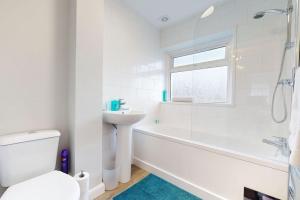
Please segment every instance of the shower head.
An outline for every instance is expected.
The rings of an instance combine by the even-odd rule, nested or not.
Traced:
[[[289,14],[289,10],[277,9],[270,9],[268,10],[260,11],[255,14],[253,18],[255,19],[259,19],[263,17],[267,14],[282,14],[287,15]]]
[[[253,18],[255,19],[259,19],[263,17],[264,17],[265,13],[264,11],[259,11],[261,12],[258,12],[255,14]]]

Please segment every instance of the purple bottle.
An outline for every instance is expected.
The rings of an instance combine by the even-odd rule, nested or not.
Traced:
[[[67,174],[69,173],[69,151],[67,149],[63,149],[61,152],[61,171]]]

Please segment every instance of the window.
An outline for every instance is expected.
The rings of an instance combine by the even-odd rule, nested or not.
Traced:
[[[198,64],[202,63],[216,60],[220,60],[225,59],[225,52],[226,48],[224,47],[220,47],[222,48],[219,48],[202,52],[192,54],[184,56],[174,58],[174,67],[177,67],[189,65]]]
[[[171,62],[172,64],[170,74],[170,81],[171,99],[177,98],[192,98],[194,103],[216,103],[227,104],[231,103],[231,85],[232,87],[231,78],[231,69],[229,60],[227,54],[228,49],[225,45],[217,48],[212,48],[208,50],[187,53],[171,57]]]

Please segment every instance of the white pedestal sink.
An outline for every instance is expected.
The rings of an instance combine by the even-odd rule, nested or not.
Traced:
[[[103,111],[103,118],[104,122],[115,125],[117,128],[117,145],[116,162],[116,166],[120,168],[120,182],[125,183],[129,181],[131,177],[131,168],[132,146],[132,125],[140,121],[145,117],[145,113],[140,111],[134,111],[126,110],[122,111]]]

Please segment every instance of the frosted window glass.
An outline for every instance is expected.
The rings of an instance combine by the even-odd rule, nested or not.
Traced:
[[[171,73],[171,94],[172,98],[175,97],[193,97],[195,103],[227,103],[228,74],[228,66],[219,67],[203,69],[181,72]]]
[[[218,60],[225,59],[226,51],[226,47],[221,47],[223,48],[219,48],[211,50],[198,53],[192,54],[185,56],[174,58],[174,67],[179,67],[189,65],[202,63],[212,61]]]

